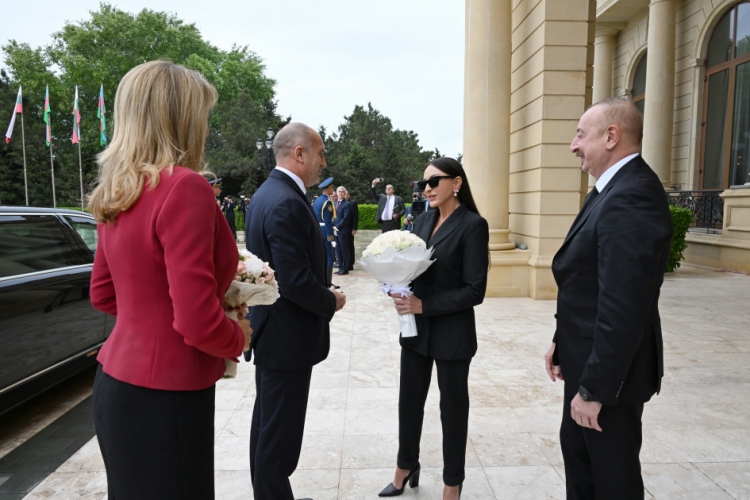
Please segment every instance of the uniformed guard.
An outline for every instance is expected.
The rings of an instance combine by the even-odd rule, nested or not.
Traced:
[[[222,178],[218,178],[213,180],[209,180],[209,182],[213,188],[214,194],[218,205],[221,206],[221,202],[220,197],[222,190]]]
[[[333,260],[333,247],[335,240],[332,221],[336,217],[334,204],[331,202],[329,197],[333,194],[333,178],[329,177],[318,185],[322,192],[321,196],[316,199],[313,205],[313,209],[318,220],[326,249],[327,257],[327,286],[332,286]]]

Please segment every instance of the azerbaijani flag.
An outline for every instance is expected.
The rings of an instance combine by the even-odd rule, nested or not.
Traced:
[[[74,104],[72,114],[74,115],[74,119],[72,135],[72,143],[75,144],[80,143],[80,121],[79,100],[78,87],[76,84],[75,93]]]
[[[50,117],[51,109],[50,111],[49,90],[47,85],[46,89],[44,109],[43,119],[46,125],[46,145],[50,147],[51,141],[51,136]]]
[[[106,145],[107,141],[106,130],[105,111],[105,106],[103,90],[103,83],[100,88],[99,102],[98,105],[97,117],[100,121],[100,145],[102,146]]]
[[[6,133],[6,143],[10,143],[13,130],[17,114],[23,112],[22,101],[22,89],[20,85],[19,88],[17,99],[12,116],[12,118]]]

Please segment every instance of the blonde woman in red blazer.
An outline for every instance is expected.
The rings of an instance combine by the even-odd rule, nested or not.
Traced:
[[[198,73],[165,61],[153,61],[133,68],[120,82],[115,100],[113,143],[99,156],[100,175],[88,207],[98,221],[98,242],[91,284],[91,301],[96,308],[117,317],[115,328],[98,355],[99,367],[95,381],[92,403],[96,433],[107,471],[109,498],[124,499],[172,498],[214,499],[214,471],[213,458],[215,383],[224,373],[224,358],[235,358],[248,348],[251,331],[248,321],[235,322],[226,317],[221,302],[234,274],[239,256],[235,242],[206,179],[200,175],[209,112],[217,100],[216,90]]]

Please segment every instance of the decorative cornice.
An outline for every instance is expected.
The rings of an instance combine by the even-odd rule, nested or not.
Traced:
[[[613,36],[615,35],[627,27],[627,23],[596,23],[595,32],[595,37],[606,36]]]

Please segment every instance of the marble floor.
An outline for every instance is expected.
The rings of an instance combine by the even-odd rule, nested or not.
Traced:
[[[666,374],[661,394],[646,405],[644,416],[643,475],[649,499],[750,499],[750,277],[685,265],[677,272],[667,276],[660,302],[664,329]],[[389,298],[383,297],[374,278],[359,271],[334,280],[347,292],[348,304],[331,323],[331,350],[328,359],[314,368],[303,449],[298,468],[291,479],[297,498],[372,500],[392,478],[397,448],[397,405],[399,368],[398,321]],[[477,308],[479,350],[472,363],[470,379],[471,406],[463,499],[565,499],[564,474],[557,433],[561,414],[562,384],[550,382],[544,371],[542,358],[554,330],[554,301],[490,298]],[[218,382],[215,431],[216,499],[251,499],[248,456],[250,417],[255,394],[252,365],[242,363],[237,378]],[[93,499],[106,498],[106,478],[95,437],[33,490],[26,498]],[[418,489],[406,491],[402,498],[441,499],[441,432],[436,377],[428,397],[422,441],[422,477]]]

